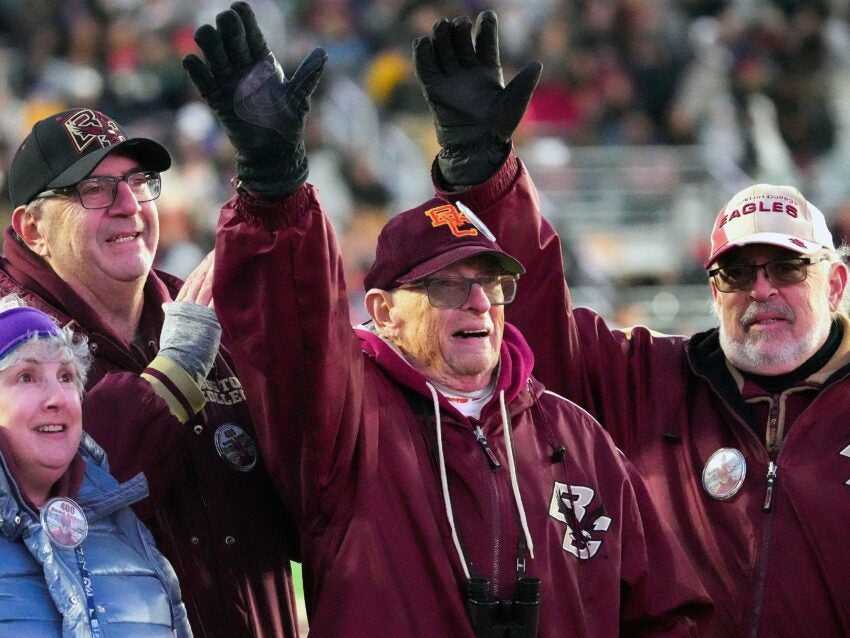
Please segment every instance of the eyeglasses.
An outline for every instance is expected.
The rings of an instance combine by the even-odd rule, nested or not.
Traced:
[[[802,257],[779,259],[759,264],[732,264],[708,270],[708,276],[712,278],[718,290],[722,292],[732,292],[749,290],[755,281],[758,268],[763,269],[766,277],[773,285],[779,287],[796,284],[806,280],[808,273],[808,266],[828,260],[828,255],[815,259]]]
[[[401,287],[404,288],[425,288],[430,306],[435,308],[444,309],[457,308],[461,306],[467,301],[473,284],[479,284],[491,305],[503,305],[513,302],[516,292],[518,275],[484,275],[472,278],[460,277],[447,277],[423,279],[418,282]]]
[[[123,176],[98,176],[85,179],[73,185],[47,190],[36,195],[37,198],[76,193],[82,206],[87,209],[97,209],[109,207],[114,203],[116,197],[118,184],[124,180],[139,203],[157,199],[161,192],[161,178],[159,172],[151,171],[142,171]]]

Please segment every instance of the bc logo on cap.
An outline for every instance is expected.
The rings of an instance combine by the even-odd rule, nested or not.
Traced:
[[[457,210],[454,206],[448,204],[446,205],[437,207],[425,211],[425,213],[432,221],[432,226],[436,228],[444,225],[448,226],[452,234],[457,237],[470,236],[477,236],[478,232],[476,228],[471,228],[463,229],[460,227],[471,223],[470,220],[462,213]]]

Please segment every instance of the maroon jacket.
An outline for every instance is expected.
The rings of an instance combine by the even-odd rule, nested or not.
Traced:
[[[251,405],[261,446],[278,489],[293,506],[301,535],[307,605],[312,637],[473,637],[462,594],[465,578],[461,551],[475,572],[489,579],[498,596],[514,595],[522,520],[526,520],[535,555],[527,560],[527,575],[541,578],[540,637],[693,635],[693,615],[706,611],[707,599],[648,497],[643,482],[596,422],[574,404],[546,391],[530,375],[533,358],[518,330],[506,325],[496,395],[476,420],[463,417],[383,340],[365,328],[351,329],[336,238],[309,185],[261,212],[237,196],[224,208],[217,237],[214,291],[216,307]],[[506,420],[511,425],[519,500],[514,497],[505,438]],[[499,464],[496,468],[473,433],[480,425]],[[448,502],[443,499],[440,462],[444,460]],[[453,511],[460,551],[453,540],[448,504]]]
[[[813,377],[778,396],[752,389],[725,364],[716,329],[687,338],[661,336],[641,326],[627,331],[611,330],[599,316],[585,308],[573,308],[564,279],[560,240],[550,224],[541,216],[537,193],[522,163],[512,154],[498,173],[486,183],[453,198],[462,200],[488,224],[505,250],[520,259],[527,268],[514,303],[507,308],[507,318],[525,331],[536,358],[535,373],[547,386],[582,405],[598,419],[646,479],[648,487],[697,566],[717,609],[700,635],[723,637],[762,636],[766,638],[809,636],[824,638],[850,637],[850,495],[850,324],[843,319],[844,339],[831,361]],[[702,472],[711,454],[721,448],[735,448],[743,454],[748,469],[740,492],[729,500],[716,500],[703,488]],[[749,415],[766,415],[775,431],[788,431],[785,441],[770,453],[748,423]],[[778,467],[772,489],[768,489],[769,463]]]
[[[142,348],[120,341],[100,319],[40,258],[20,244],[11,229],[7,229],[4,245],[5,258],[0,265],[0,295],[17,292],[31,304],[89,337],[94,356],[84,406],[84,427],[108,453],[112,473],[122,482],[142,471],[148,479],[151,495],[135,509],[153,532],[158,548],[170,560],[178,576],[195,637],[276,637],[297,635],[287,540],[294,536],[290,520],[267,478],[262,463],[248,439],[237,435],[240,429],[251,437],[255,437],[241,386],[224,356],[220,355],[200,392],[192,381],[184,397],[178,377],[155,358],[163,318],[162,303],[171,299],[180,282],[167,274],[152,272],[146,282],[144,310],[140,328],[147,344]],[[197,415],[191,406],[198,408],[207,403]],[[123,397],[119,404],[113,400],[117,394]]]

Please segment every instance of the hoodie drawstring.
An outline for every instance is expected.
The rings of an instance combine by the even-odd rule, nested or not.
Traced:
[[[511,423],[508,417],[503,390],[500,393],[500,408],[505,436],[508,460],[509,471],[512,488],[517,508],[521,526],[529,553],[530,557],[534,559],[534,550],[533,543],[527,522],[527,519],[519,488],[513,448]]]
[[[457,531],[448,485],[441,426],[441,414],[438,392],[434,386],[426,382],[432,398],[435,417],[438,461],[442,494],[446,514],[449,524],[454,545],[467,579],[471,578],[470,573]],[[533,543],[528,526],[527,519],[519,488],[512,439],[512,428],[508,416],[503,389],[499,394],[500,404],[500,410],[505,436],[510,480],[522,531],[530,557],[534,559],[534,552]]]
[[[439,469],[440,473],[440,478],[444,504],[448,521],[451,529],[452,539],[467,580],[470,578],[470,574],[457,532],[449,492],[443,447],[439,401],[439,397],[437,391],[430,383],[425,382],[431,394],[433,402],[436,421],[436,431]]]

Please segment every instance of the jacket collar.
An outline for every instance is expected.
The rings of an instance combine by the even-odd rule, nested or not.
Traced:
[[[527,407],[524,401],[516,402],[528,384],[534,364],[534,359],[530,348],[518,329],[506,322],[501,349],[498,376],[492,399],[482,411],[481,420],[485,420],[493,413],[499,411],[498,396],[503,390],[511,415]],[[393,380],[430,400],[431,395],[426,383],[427,379],[407,363],[398,351],[376,334],[370,326],[361,326],[356,329],[363,352],[377,364]],[[452,413],[460,420],[466,420],[444,397],[439,401],[442,408]]]
[[[718,327],[694,335],[688,342],[686,346],[687,357],[694,372],[703,377],[714,387],[716,391],[734,403],[740,401],[740,394],[744,381],[743,375],[728,362],[720,347]],[[826,386],[850,374],[850,320],[847,315],[839,314],[836,319],[844,329],[842,339],[836,351],[825,365],[800,382]]]
[[[84,510],[87,520],[92,523],[140,501],[148,495],[147,481],[142,473],[121,484],[109,473],[106,459],[102,449],[85,431],[77,455],[69,468],[67,482],[69,490],[62,494],[73,498]],[[0,453],[0,535],[14,540],[22,534],[27,526],[38,520],[38,510],[24,498],[17,485],[6,457]]]

